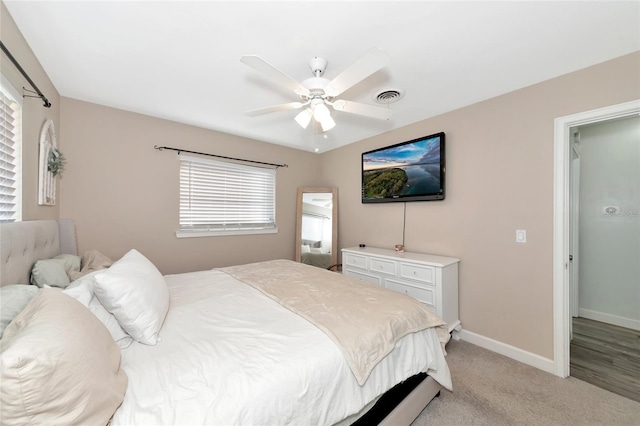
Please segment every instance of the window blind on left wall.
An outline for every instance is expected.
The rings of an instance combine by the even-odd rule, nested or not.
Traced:
[[[220,161],[180,154],[180,221],[178,235],[183,237],[194,236],[277,232],[275,217],[275,170]]]
[[[21,220],[22,201],[21,156],[21,121],[22,99],[17,92],[4,77],[0,75],[0,182],[0,222],[12,222]]]

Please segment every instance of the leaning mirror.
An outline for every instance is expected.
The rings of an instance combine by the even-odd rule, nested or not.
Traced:
[[[311,265],[329,269],[337,265],[337,207],[338,201],[337,188],[299,188],[297,195],[296,248],[296,261]]]

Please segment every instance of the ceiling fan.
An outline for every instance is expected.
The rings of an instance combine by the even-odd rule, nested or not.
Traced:
[[[328,63],[326,59],[319,57],[312,58],[309,63],[314,77],[299,82],[279,70],[256,55],[248,55],[242,56],[241,61],[283,86],[292,90],[300,97],[300,101],[277,105],[246,112],[247,116],[254,116],[288,110],[305,108],[295,117],[295,121],[302,127],[306,129],[312,119],[319,123],[324,133],[336,126],[328,106],[335,110],[384,120],[389,119],[394,111],[389,109],[342,99],[335,99],[342,93],[384,67],[389,62],[389,55],[384,51],[374,47],[353,64],[332,80],[322,77]]]

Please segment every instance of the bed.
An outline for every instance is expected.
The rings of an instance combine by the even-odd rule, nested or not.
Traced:
[[[329,249],[324,248],[322,241],[317,241],[305,239],[302,239],[300,258],[300,262],[306,264],[327,269],[329,269],[332,265],[332,255]]]
[[[332,255],[329,253],[311,253],[313,252],[306,253],[302,252],[301,255],[301,263],[322,268],[329,269],[332,265]]]
[[[445,359],[446,324],[413,299],[322,269],[285,260],[278,260],[158,277],[152,264],[134,249],[105,270],[93,272],[71,283],[64,291],[42,289],[62,300],[62,294],[72,295],[98,317],[93,308],[99,303],[103,314],[101,330],[86,334],[88,339],[108,329],[104,352],[112,355],[100,363],[111,365],[107,378],[100,381],[111,383],[100,406],[71,418],[86,420],[98,410],[101,417],[110,411],[111,425],[167,424],[335,425],[362,424],[409,425],[442,387],[451,389],[451,379]],[[2,286],[28,282],[30,269],[37,260],[48,259],[65,252],[72,254],[76,248],[73,224],[69,221],[35,221],[0,225]],[[120,304],[109,305],[109,295],[101,293],[107,281],[117,297],[128,292],[131,277],[140,271],[131,265],[148,267],[149,282],[159,283],[155,291],[167,293],[166,313],[148,321],[155,324],[155,333],[128,323],[139,319],[119,315]],[[142,298],[141,314],[147,315],[162,304],[152,293]],[[121,340],[112,330],[132,330]],[[387,308],[383,299],[397,299],[399,304]],[[83,300],[80,290],[87,288],[94,292]],[[2,393],[3,417],[8,396]],[[384,333],[373,333],[376,322]],[[3,365],[8,351],[3,344]],[[35,298],[19,315],[30,309]],[[115,315],[118,324],[108,323]]]

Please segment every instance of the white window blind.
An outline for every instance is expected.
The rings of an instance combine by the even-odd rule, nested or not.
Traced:
[[[323,241],[323,232],[325,228],[324,223],[325,222],[324,217],[317,215],[311,215],[303,213],[301,218],[302,224],[301,228],[302,232],[301,238],[303,239],[315,241]]]
[[[0,189],[0,222],[12,222],[21,220],[21,124],[21,98],[16,91],[3,76],[0,76]]]
[[[181,154],[179,158],[180,164],[180,222],[177,237],[277,232],[275,218],[275,170],[207,159]]]

